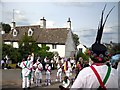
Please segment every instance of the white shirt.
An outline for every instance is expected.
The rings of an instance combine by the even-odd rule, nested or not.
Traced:
[[[96,76],[93,71],[90,67],[87,67],[85,68],[79,72],[79,73],[76,79],[71,88],[71,90],[74,89],[72,90],[77,90],[79,88],[98,88],[100,86],[99,81],[98,81]],[[105,85],[107,89],[108,88],[118,88],[118,75],[117,70],[116,70],[112,68],[111,71],[110,76],[109,76],[108,80]],[[103,80],[107,72],[108,66],[106,65],[99,66],[93,65],[95,69],[96,69],[100,76],[103,82]]]
[[[22,75],[24,76],[28,76],[31,71],[30,68],[31,68],[30,63],[29,61],[22,61],[20,65],[20,66],[22,69]],[[25,64],[25,65],[24,66],[24,64]]]
[[[47,65],[45,67],[47,73],[50,73],[51,69],[51,66]]]
[[[41,72],[41,71],[43,68],[42,64],[39,62],[37,62],[32,66],[36,67],[36,68],[35,72]]]
[[[67,78],[67,84],[64,80],[63,83],[63,87],[65,88],[69,88],[70,82]]]

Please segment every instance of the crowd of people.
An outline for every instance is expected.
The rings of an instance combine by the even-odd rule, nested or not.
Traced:
[[[58,57],[55,61],[54,59],[50,60],[49,60],[47,56],[46,56],[43,61],[40,57],[37,57],[36,61],[34,58],[34,54],[32,53],[33,54],[26,56],[28,57],[23,58],[21,63],[18,64],[18,65],[22,70],[21,74],[22,80],[22,87],[23,89],[28,88],[30,88],[30,85],[34,84],[38,87],[39,86],[41,86],[42,82],[42,74],[44,69],[45,71],[46,79],[44,83],[46,84],[44,85],[51,85],[51,71],[55,69],[57,69],[56,76],[56,80],[54,81],[59,82],[63,82],[63,85],[61,85],[65,88],[70,87],[72,81],[74,81],[74,78],[70,78],[71,75],[72,77],[72,73],[76,73],[76,78],[79,72],[83,68],[87,66],[85,62],[84,64],[83,61],[82,57],[78,58],[80,59],[76,61],[74,57],[66,58],[62,58]],[[62,77],[63,75],[64,73],[64,77]]]
[[[120,65],[119,61],[116,67],[113,67],[113,65],[111,65],[109,61],[105,62],[98,62],[100,63],[94,61],[89,58],[90,60],[85,61],[82,57],[78,57],[80,58],[77,60],[74,59],[74,57],[70,58],[60,58],[56,61],[52,60],[49,60],[46,56],[44,59],[45,64],[43,68],[43,63],[40,57],[38,57],[33,63],[34,59],[34,54],[30,54],[32,55],[28,55],[27,60],[24,57],[21,63],[20,62],[19,67],[21,67],[22,71],[21,75],[22,79],[22,87],[23,89],[28,88],[30,88],[30,85],[34,84],[38,87],[42,85],[42,71],[45,70],[46,79],[44,83],[46,84],[44,85],[51,85],[51,72],[53,69],[52,70],[53,65],[55,68],[55,65],[57,70],[56,75],[56,82],[62,82],[63,84],[58,87],[62,90],[66,88],[68,89],[71,88],[71,89],[78,88],[96,88],[98,85],[99,87],[98,88],[117,88],[118,86],[118,82],[116,84],[116,81],[118,81],[118,67],[119,69]],[[101,83],[105,78],[105,76],[108,77],[106,81],[102,83],[108,83],[106,86],[100,83],[100,81],[99,80],[102,80]],[[76,74],[74,78],[72,77],[71,79],[71,75],[74,73]],[[51,61],[55,63],[50,63]],[[109,78],[111,79],[108,80],[108,78]],[[96,82],[96,83],[93,82],[97,81]],[[100,86],[99,86],[99,82],[100,84]],[[96,74],[97,71],[97,76]],[[64,73],[64,78],[63,76]],[[98,77],[98,82],[97,79]],[[101,76],[101,79],[100,78]]]
[[[42,85],[42,81],[45,85],[47,86],[51,85],[51,74],[52,70],[56,69],[56,80],[54,81],[59,82],[63,84],[58,87],[62,90],[67,89],[72,89],[70,90],[77,88],[75,89],[82,88],[97,88],[95,87],[102,88],[116,88],[119,86],[120,89],[119,74],[120,64],[120,60],[114,63],[116,64],[111,64],[109,60],[105,61],[100,60],[100,57],[98,57],[91,52],[94,57],[97,57],[97,59],[93,60],[95,58],[90,57],[89,60],[83,60],[83,58],[81,57],[77,60],[76,61],[74,57],[66,58],[60,58],[60,57],[49,60],[47,56],[42,60],[39,56],[38,58],[37,56],[36,61],[33,53],[22,59],[22,62],[18,63],[18,65],[21,69],[22,87],[23,89],[27,88],[29,89],[33,83],[34,85],[35,83],[36,87],[41,87]],[[46,79],[44,82],[41,80],[43,80],[42,74],[43,76],[43,71],[45,71]],[[3,69],[5,67],[4,63],[1,63]],[[75,76],[72,76],[72,74],[75,74]],[[90,54],[89,51],[88,54]],[[108,79],[105,79],[106,78]]]

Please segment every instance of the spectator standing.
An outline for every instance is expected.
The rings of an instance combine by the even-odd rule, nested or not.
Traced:
[[[4,69],[5,63],[3,59],[1,61],[1,65],[2,69]]]

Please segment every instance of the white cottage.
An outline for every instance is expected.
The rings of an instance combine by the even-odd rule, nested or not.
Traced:
[[[67,27],[65,28],[46,28],[46,21],[44,17],[41,19],[40,20],[40,25],[28,26],[16,26],[14,21],[13,23],[12,21],[11,32],[9,34],[5,34],[1,35],[3,36],[3,42],[6,44],[12,44],[14,48],[19,48],[18,43],[18,42],[25,33],[29,34],[28,35],[28,36],[32,36],[36,41],[39,47],[40,45],[40,48],[42,44],[47,44],[45,45],[50,47],[50,50],[48,51],[54,52],[58,52],[59,56],[63,57],[67,57],[67,58],[74,54],[75,54],[75,46],[72,35],[73,34],[71,28],[71,24],[70,17],[67,22]]]

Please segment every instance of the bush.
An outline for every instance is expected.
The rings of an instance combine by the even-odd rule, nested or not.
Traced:
[[[14,69],[16,68],[16,64],[9,64],[8,67],[12,67],[10,68]]]

